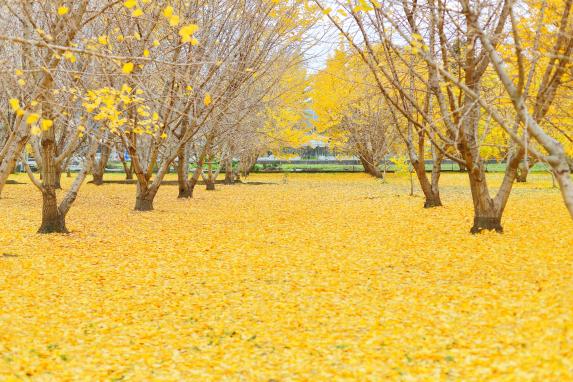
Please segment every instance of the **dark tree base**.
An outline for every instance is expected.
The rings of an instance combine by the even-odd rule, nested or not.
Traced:
[[[55,220],[43,221],[41,226],[37,232],[40,234],[63,233],[66,234],[70,232],[66,229],[65,220],[63,217]]]
[[[425,203],[424,204],[424,208],[430,208],[441,207],[442,205],[441,200],[430,199],[426,199]]]
[[[189,190],[190,189],[181,189],[180,187],[179,191],[178,198],[183,199],[187,198],[191,198],[192,196]]]
[[[207,182],[206,185],[206,190],[210,191],[214,191],[215,189],[215,183],[213,182]]]
[[[135,210],[144,212],[147,211],[151,211],[154,209],[153,206],[153,200],[151,200],[143,198],[136,198]]]
[[[527,177],[518,176],[517,178],[516,176],[516,181],[519,183],[526,183],[527,181]]]
[[[91,183],[93,183],[95,185],[103,185],[104,181],[103,180],[103,175],[99,176],[100,175],[93,175],[93,179]]]
[[[474,224],[470,232],[472,234],[476,234],[486,230],[495,231],[499,233],[503,233],[503,228],[501,225],[501,218],[493,217],[474,217]]]

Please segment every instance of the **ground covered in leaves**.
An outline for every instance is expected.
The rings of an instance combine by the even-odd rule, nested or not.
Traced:
[[[49,381],[152,381],[205,381],[460,380],[514,380],[561,381],[573,379],[573,225],[548,174],[534,174],[527,185],[517,185],[504,218],[505,234],[468,235],[473,213],[464,174],[443,175],[443,208],[424,210],[422,197],[408,197],[408,179],[392,177],[385,184],[361,174],[253,175],[248,181],[268,184],[221,186],[214,193],[199,189],[194,200],[178,201],[174,185],[161,188],[154,213],[133,213],[135,186],[115,184],[85,185],[67,220],[71,235],[39,236],[40,195],[24,177],[15,177],[26,185],[8,185],[0,202],[0,380]]]

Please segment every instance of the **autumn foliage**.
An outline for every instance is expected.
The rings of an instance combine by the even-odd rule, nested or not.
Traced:
[[[573,128],[571,87],[573,68],[573,0],[42,0],[0,0],[0,381],[195,381],[490,380],[573,381],[572,271],[573,235]],[[367,174],[251,174],[283,170],[296,172],[359,168]],[[315,163],[283,163],[276,160],[308,156]]]
[[[420,197],[407,197],[407,179],[392,176],[387,184],[362,175],[290,175],[286,185],[280,175],[252,175],[252,181],[267,184],[226,186],[214,194],[199,189],[193,200],[175,200],[177,188],[166,186],[158,197],[154,214],[131,211],[132,188],[127,185],[105,185],[105,194],[96,186],[87,184],[70,223],[71,235],[36,236],[28,227],[37,225],[40,216],[28,207],[41,203],[31,184],[8,186],[0,220],[0,380],[74,381],[95,380],[247,380],[251,381],[410,380],[532,380],[563,381],[572,379],[573,329],[570,314],[573,303],[570,268],[573,225],[549,176],[533,174],[529,184],[518,186],[507,210],[507,233],[469,236],[466,229],[472,217],[463,175],[443,175],[445,208],[420,210]],[[490,179],[496,185],[501,176]]]

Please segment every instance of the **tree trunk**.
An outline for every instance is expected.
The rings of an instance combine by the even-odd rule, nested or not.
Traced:
[[[468,171],[470,186],[474,208],[474,222],[470,232],[476,234],[486,230],[491,230],[499,233],[503,232],[501,221],[503,210],[498,207],[495,202],[490,196],[485,176],[485,168],[481,160],[478,164],[474,165],[472,169]]]
[[[93,180],[92,178],[92,183],[96,185],[102,185],[103,183],[103,174],[98,174],[94,173],[92,174]]]
[[[42,212],[42,223],[37,233],[68,233],[65,224],[65,214],[60,211],[57,201],[56,190],[58,187],[61,174],[60,164],[56,160],[56,155],[55,130],[52,128],[42,132],[41,143],[41,168],[42,180],[41,189],[43,197]]]
[[[44,186],[43,194],[42,217],[41,227],[39,228],[38,233],[46,234],[53,233],[68,233],[65,223],[65,215],[60,212],[57,201],[55,190],[53,187],[48,187]]]
[[[178,155],[178,164],[177,169],[178,181],[178,185],[179,189],[178,198],[191,198],[191,195],[189,191],[189,182],[187,181],[188,177],[188,159],[185,148],[180,148]]]
[[[154,209],[153,204],[153,199],[148,197],[149,196],[141,195],[143,196],[138,196],[136,199],[135,210],[144,212],[148,211],[152,211]]]
[[[359,158],[363,166],[366,173],[377,178],[383,178],[383,174],[382,172],[374,162],[373,158],[369,156],[359,155]]]
[[[211,179],[208,178],[205,182],[206,182],[206,190],[210,191],[214,191],[215,189],[215,182]]]
[[[57,189],[61,189],[61,175],[62,173],[60,169],[58,168],[56,168],[55,173],[55,188]]]
[[[440,171],[436,170],[436,174],[432,174],[432,182],[429,181],[426,172],[425,168],[425,164],[423,161],[415,160],[412,164],[420,185],[422,191],[425,197],[424,208],[431,208],[443,206],[440,197],[438,183]]]
[[[232,161],[229,157],[225,162],[225,175],[224,184],[229,185],[234,183],[234,177],[233,170]]]
[[[52,130],[43,135],[41,144],[42,150],[42,193],[43,197],[42,212],[42,223],[37,233],[68,233],[65,224],[65,215],[61,213],[57,201],[56,191],[61,173],[55,160],[55,145],[53,139],[54,135]]]
[[[192,177],[188,182],[187,188],[189,196],[187,197],[192,198],[195,187],[199,179],[202,175],[204,161],[206,157],[206,152],[209,144],[209,140],[206,145],[203,149],[197,160],[196,167],[193,173]]]
[[[189,198],[191,198],[193,197],[193,193],[198,180],[194,176],[189,182],[188,188]]]
[[[126,180],[133,180],[133,175],[134,171],[133,166],[133,162],[130,162],[130,165],[126,172]]]
[[[101,147],[100,159],[97,161],[93,167],[92,174],[93,178],[92,183],[96,185],[103,185],[103,179],[105,171],[109,158],[111,152],[111,148],[109,144],[105,143]]]
[[[468,172],[470,181],[470,185],[474,207],[474,222],[470,231],[472,234],[476,234],[486,230],[492,230],[502,234],[503,230],[501,223],[502,212],[495,204],[494,200],[490,197],[487,184],[485,178],[485,170],[482,163],[477,169]]]
[[[523,183],[527,182],[527,177],[529,173],[529,167],[526,163],[522,162],[518,165],[516,180],[519,183]]]
[[[130,161],[129,167],[126,160],[125,152],[121,149],[121,146],[118,147],[116,147],[116,151],[118,152],[118,156],[121,162],[124,169],[124,173],[126,174],[126,180],[132,180],[133,178],[133,161]]]
[[[424,208],[430,208],[443,206],[442,205],[439,188],[439,181],[441,174],[441,166],[444,155],[440,151],[439,153],[435,148],[432,153],[433,159],[432,173],[431,176],[430,191],[426,197]]]
[[[215,180],[213,177],[213,173],[212,164],[213,158],[211,157],[209,158],[208,167],[208,173],[206,178],[205,179],[206,186],[206,190],[210,191],[214,191],[215,189]]]
[[[134,210],[143,212],[150,211],[154,209],[153,202],[154,204],[154,198],[157,192],[147,189],[144,190],[143,187],[138,184],[136,199]]]

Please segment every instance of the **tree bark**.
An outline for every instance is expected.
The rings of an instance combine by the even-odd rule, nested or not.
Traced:
[[[133,162],[130,162],[130,166],[129,167],[126,171],[126,180],[133,180],[133,175],[134,171],[133,166]]]
[[[523,183],[527,182],[527,178],[529,171],[529,167],[524,163],[520,163],[518,167],[517,172],[516,181],[519,183]]]
[[[432,175],[431,173],[430,194],[426,198],[424,207],[427,208],[438,207],[442,206],[439,188],[439,181],[441,174],[441,166],[444,154],[440,152],[435,148],[432,153],[433,158]]]
[[[151,211],[154,209],[153,204],[153,199],[145,195],[140,195],[142,196],[137,196],[136,201],[136,203],[134,209],[137,211],[143,211],[141,212]]]
[[[98,185],[98,186],[103,184],[103,174],[94,172],[92,175],[92,182],[94,185]]]
[[[377,167],[372,158],[366,158],[362,155],[359,155],[359,158],[363,166],[366,173],[377,178],[383,178],[383,174],[381,170]]]
[[[111,151],[111,147],[108,143],[104,143],[101,147],[100,159],[97,161],[93,167],[92,175],[93,177],[92,183],[96,185],[103,185],[103,179],[105,171],[109,158]]]
[[[42,223],[37,233],[68,233],[65,224],[65,214],[60,211],[57,201],[56,190],[58,186],[59,177],[61,173],[59,166],[55,159],[56,157],[55,133],[53,129],[43,132],[41,140],[42,168],[41,166],[42,178],[42,193],[43,197],[42,212]]]
[[[136,201],[135,205],[134,210],[144,212],[150,211],[154,210],[154,198],[157,192],[153,190],[143,190],[138,184],[138,188],[136,197]]]
[[[490,196],[485,176],[485,170],[483,164],[479,164],[481,165],[468,172],[474,208],[474,222],[470,231],[472,234],[476,234],[485,230],[494,230],[499,233],[503,232],[501,221],[502,211],[495,205],[494,201]]]
[[[425,168],[425,164],[423,161],[415,160],[412,164],[420,185],[422,191],[425,197],[424,208],[431,208],[438,207],[442,206],[439,190],[439,177],[440,171],[436,167],[435,172],[432,177],[432,181],[428,180]]]
[[[58,206],[56,194],[54,187],[46,187],[45,185],[42,193],[43,197],[42,212],[42,221],[38,233],[46,234],[53,233],[68,233],[65,223],[65,214],[62,214]]]
[[[118,156],[121,162],[124,169],[124,173],[126,174],[126,180],[132,180],[133,178],[133,163],[131,160],[129,166],[128,165],[125,157],[125,153],[121,150],[121,146],[118,146],[119,148],[116,147],[116,151],[118,152]]]
[[[193,173],[192,178],[187,182],[187,186],[188,198],[192,198],[195,187],[199,179],[202,175],[204,161],[206,157],[207,150],[209,143],[209,139],[206,145],[202,150],[198,158],[195,169]]]
[[[198,180],[198,178],[193,177],[189,182],[188,190],[189,194],[190,199],[191,198],[193,197],[193,193]]]
[[[178,174],[178,185],[179,189],[178,198],[191,198],[191,194],[189,191],[189,182],[187,181],[188,177],[188,156],[186,155],[186,151],[184,147],[179,150],[178,157],[177,176]]]
[[[207,159],[209,160],[208,165],[208,169],[207,176],[204,176],[204,180],[206,184],[206,190],[209,191],[214,191],[215,189],[215,180],[213,176],[213,170],[212,165],[213,157],[211,156]]]
[[[206,190],[210,191],[214,191],[216,189],[215,186],[215,182],[213,180],[209,179],[206,182]]]
[[[232,162],[231,158],[227,158],[225,162],[225,175],[224,184],[228,185],[233,184],[235,179],[234,178]]]
[[[61,177],[62,173],[58,165],[55,170],[55,188],[57,189],[61,189]]]

